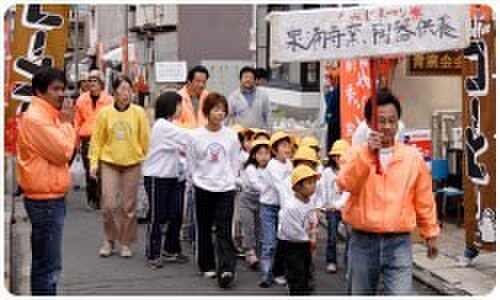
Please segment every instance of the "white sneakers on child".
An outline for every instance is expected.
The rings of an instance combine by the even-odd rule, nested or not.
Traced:
[[[212,278],[210,279],[216,278],[217,274],[215,271],[206,271],[208,272],[203,272],[203,276],[206,278]]]
[[[326,272],[332,274],[337,272],[337,269],[335,264],[333,263],[328,263],[326,267]]]
[[[287,284],[287,282],[284,276],[278,276],[274,278],[274,282],[279,285],[283,285],[283,286]]]

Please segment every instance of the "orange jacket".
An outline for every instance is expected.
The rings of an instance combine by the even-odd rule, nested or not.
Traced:
[[[90,138],[94,129],[96,117],[99,111],[104,107],[109,105],[113,103],[113,97],[103,91],[100,96],[96,103],[96,106],[94,107],[90,96],[90,92],[83,93],[76,101],[75,114],[74,126],[80,138]]]
[[[58,116],[60,112],[46,101],[38,97],[34,97],[29,108],[23,115],[21,119],[17,144],[17,171],[16,173],[18,182],[23,189],[27,197],[38,200],[45,200],[62,197],[70,189],[70,177],[68,163],[73,154],[76,136],[76,132],[71,123],[60,123]]]
[[[191,97],[187,89],[186,84],[182,89],[177,92],[182,98],[182,112],[179,118],[176,123],[186,128],[197,128],[206,125],[207,121],[202,111],[203,104],[208,94],[208,93],[205,89],[201,94],[199,100],[199,107],[198,112],[194,112],[194,109],[192,104]]]
[[[436,207],[433,196],[431,175],[420,154],[413,148],[396,142],[392,159],[389,163],[385,172],[380,175],[376,174],[373,156],[366,145],[355,148],[346,155],[346,162],[341,167],[337,180],[339,188],[351,193],[351,197],[342,211],[343,217],[347,223],[351,224],[353,228],[364,231],[379,233],[412,232],[418,225],[422,237],[426,238],[439,236],[440,228],[437,222]]]

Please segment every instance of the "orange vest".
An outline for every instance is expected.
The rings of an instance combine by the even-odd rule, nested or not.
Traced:
[[[70,187],[70,177],[68,163],[72,156],[74,149],[76,133],[71,123],[60,123],[58,116],[59,111],[46,101],[40,98],[34,96],[31,105],[21,118],[18,135],[17,144],[17,151],[16,171],[17,181],[23,189],[27,197],[36,200],[47,200],[57,198],[64,196]]]
[[[437,237],[441,231],[437,221],[436,206],[432,191],[432,180],[430,171],[424,162],[420,154],[413,148],[396,142],[392,158],[383,174],[376,174],[375,165],[373,161],[373,156],[366,145],[361,146],[354,149],[346,154],[346,161],[341,167],[337,180],[337,184],[341,190],[350,192],[351,196],[342,212],[343,219],[355,229],[375,233],[393,233],[412,232],[417,225],[423,238]]]
[[[194,113],[194,109],[192,104],[191,97],[187,89],[187,85],[177,92],[182,98],[182,112],[179,118],[176,123],[181,126],[187,128],[197,128],[206,125],[207,121],[202,111],[203,104],[208,94],[209,93],[205,90],[202,92],[199,98],[199,104],[198,111]]]
[[[103,91],[100,96],[96,103],[96,106],[93,105],[92,100],[90,96],[90,92],[85,92],[76,100],[75,115],[74,126],[80,138],[90,138],[94,129],[96,117],[99,111],[104,107],[112,104],[114,100],[112,96]]]

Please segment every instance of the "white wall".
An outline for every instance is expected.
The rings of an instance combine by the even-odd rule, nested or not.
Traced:
[[[393,92],[401,99],[403,110],[403,120],[407,128],[431,128],[432,111],[436,110],[455,110],[462,111],[462,81],[461,76],[428,76],[424,77],[406,76],[406,60],[403,60],[397,65],[392,86]]]

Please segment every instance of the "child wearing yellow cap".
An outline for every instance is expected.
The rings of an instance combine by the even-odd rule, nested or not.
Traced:
[[[336,180],[337,174],[340,169],[341,161],[342,157],[350,147],[350,145],[347,141],[341,140],[337,140],[332,146],[332,147],[328,154],[328,162],[322,174],[322,184],[325,202],[322,206],[327,209],[326,216],[328,223],[327,233],[328,233],[326,256],[326,271],[329,273],[336,273],[337,269],[337,253],[336,246],[338,225],[341,221],[341,210],[350,196],[350,193],[339,191],[336,184]],[[345,252],[347,256],[347,248]]]
[[[257,140],[252,143],[250,151],[250,155],[248,159],[245,163],[241,172],[242,190],[240,197],[240,204],[239,208],[240,212],[241,224],[243,235],[242,245],[245,252],[246,262],[251,269],[256,269],[259,262],[257,255],[256,249],[259,238],[260,224],[259,214],[260,196],[270,193],[270,183],[266,180],[264,172],[267,165],[271,157],[270,142],[266,140]]]
[[[262,129],[256,128],[249,128],[254,132],[253,139],[254,140],[260,140],[262,139],[269,140],[271,139],[271,135],[266,131]]]
[[[283,242],[283,254],[285,262],[285,275],[287,279],[289,295],[310,295],[313,289],[312,284],[312,265],[311,242],[316,240],[316,233],[312,229],[317,222],[315,213],[317,209],[312,201],[311,196],[314,194],[320,174],[308,166],[300,165],[294,169],[291,175],[291,184],[294,192],[286,202],[279,213],[278,238]]]
[[[259,287],[266,288],[270,287],[274,279],[282,279],[281,275],[282,271],[275,268],[273,269],[273,265],[276,251],[277,239],[276,234],[278,222],[278,215],[279,209],[285,195],[289,194],[289,184],[286,184],[286,180],[291,174],[293,167],[290,161],[291,149],[291,139],[289,135],[281,130],[272,135],[270,143],[273,157],[266,167],[266,180],[271,184],[271,192],[260,197],[260,209],[259,213],[260,217],[262,238],[260,266],[261,270],[261,279],[259,283]]]

